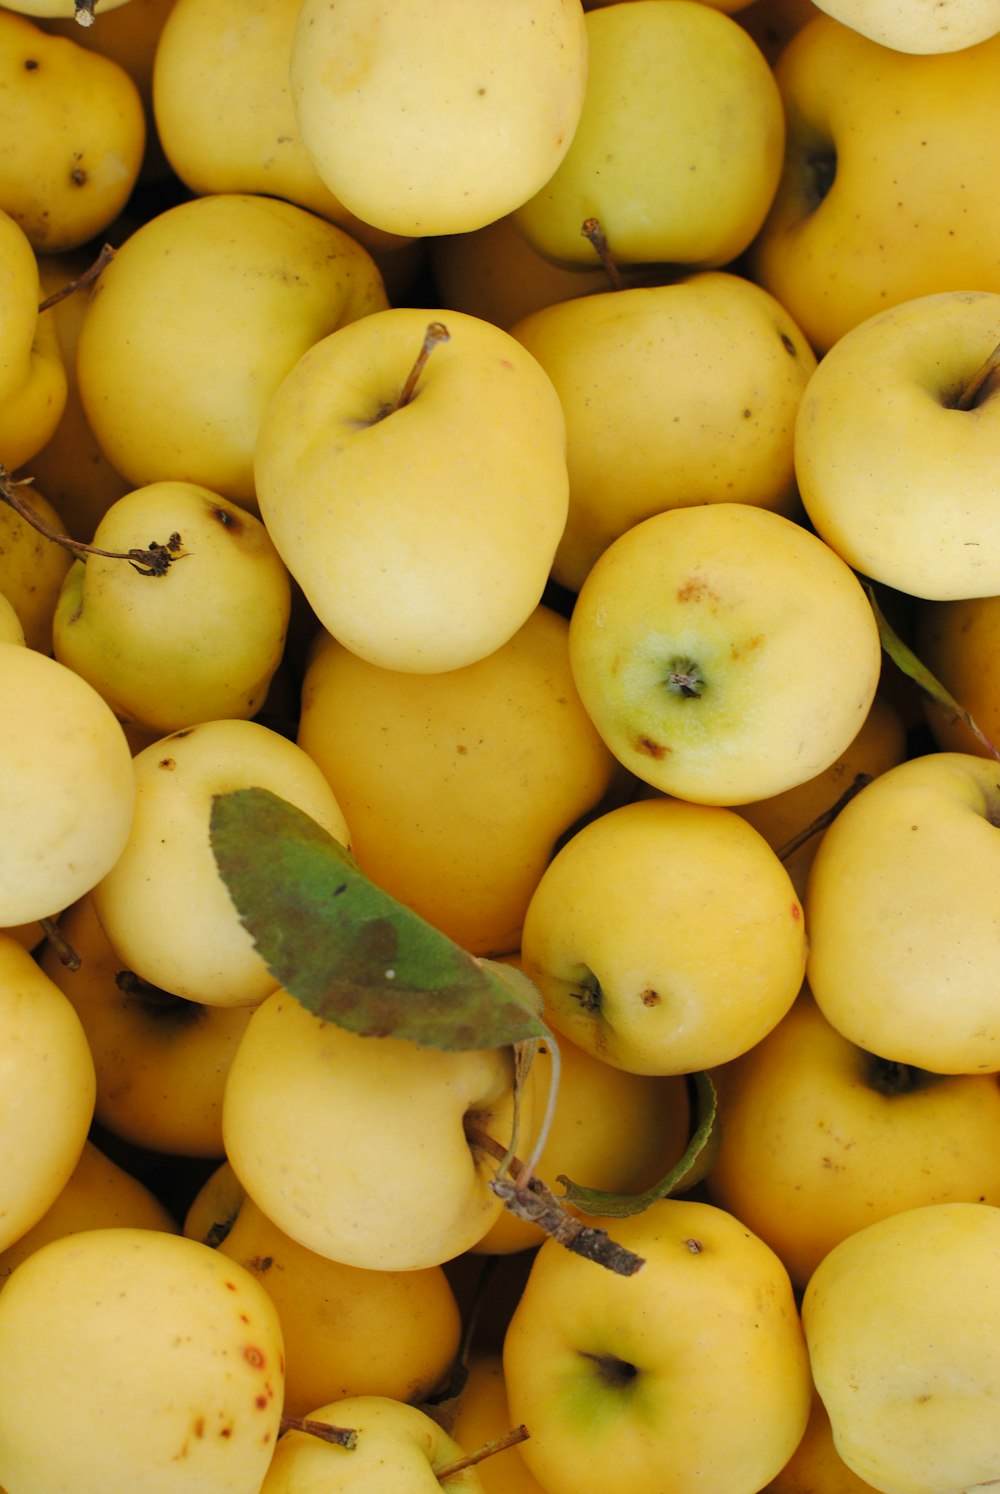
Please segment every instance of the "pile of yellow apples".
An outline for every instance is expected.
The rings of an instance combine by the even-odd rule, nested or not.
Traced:
[[[979,1494],[1000,1480],[1000,0],[6,0],[0,22],[0,1494]]]

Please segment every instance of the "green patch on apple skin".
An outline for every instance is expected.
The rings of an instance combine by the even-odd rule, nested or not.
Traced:
[[[618,1426],[627,1425],[633,1437],[637,1424],[647,1426],[651,1432],[662,1426],[662,1394],[659,1399],[652,1395],[649,1377],[643,1370],[611,1353],[594,1353],[577,1349],[574,1359],[566,1364],[560,1375],[560,1386],[553,1399],[561,1405],[564,1425],[573,1435],[583,1438],[613,1437]]]

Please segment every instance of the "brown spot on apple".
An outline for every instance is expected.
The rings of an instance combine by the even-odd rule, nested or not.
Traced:
[[[646,987],[640,994],[640,999],[643,1004],[648,1007],[653,1007],[660,1003],[661,998],[658,992],[650,987]]]
[[[654,740],[647,735],[643,734],[636,738],[634,744],[635,750],[640,753],[651,757],[656,760],[662,759],[670,749],[665,745]]]
[[[718,599],[715,593],[704,578],[699,576],[691,576],[677,588],[676,596],[678,601],[682,603],[703,601],[707,598]]]

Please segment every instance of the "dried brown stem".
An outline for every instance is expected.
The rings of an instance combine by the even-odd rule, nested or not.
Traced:
[[[858,772],[848,787],[829,808],[782,846],[777,854],[780,860],[786,860],[811,838],[825,830],[833,821],[848,802],[863,788],[872,781],[872,775],[862,772]]]
[[[78,971],[82,964],[81,956],[73,947],[60,928],[56,920],[50,917],[45,917],[38,920],[47,940],[54,950],[63,966],[72,972]]]
[[[0,498],[46,539],[61,546],[75,556],[86,559],[88,555],[125,560],[141,575],[158,577],[164,575],[171,564],[183,554],[181,536],[174,532],[165,544],[153,540],[147,548],[134,548],[125,552],[109,551],[74,539],[51,528],[21,495],[21,489],[32,484],[33,478],[13,479],[5,467],[0,464]]]
[[[357,1433],[355,1429],[345,1428],[310,1417],[301,1417],[287,1414],[282,1416],[280,1426],[282,1431],[297,1430],[316,1437],[325,1442],[341,1446],[350,1450],[355,1448],[357,1443]]]
[[[622,279],[616,263],[612,257],[604,230],[596,217],[590,217],[585,220],[581,228],[581,235],[590,242],[610,280],[613,290],[622,289]]]
[[[106,243],[102,247],[92,264],[79,276],[45,298],[39,303],[38,310],[39,314],[43,313],[78,291],[87,287],[95,281],[115,256],[116,251],[111,245]]]
[[[442,1468],[435,1469],[435,1475],[439,1482],[477,1465],[495,1454],[526,1440],[530,1434],[525,1424],[520,1424],[499,1437],[488,1442],[473,1452],[467,1454]]]
[[[428,324],[420,350],[401,391],[395,408],[400,409],[409,403],[413,397],[416,385],[431,353],[436,345],[450,340],[450,333],[444,324],[438,321]]]
[[[969,411],[981,402],[987,384],[1000,368],[1000,344],[998,344],[977,371],[964,389],[955,406],[959,411]]]

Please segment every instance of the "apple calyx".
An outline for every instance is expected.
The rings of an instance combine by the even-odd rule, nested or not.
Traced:
[[[76,0],[74,18],[80,26],[89,27],[94,23],[95,17],[94,12],[95,0]]]
[[[588,217],[581,226],[581,234],[593,247],[609,279],[614,290],[621,290],[622,280],[618,267],[611,254],[607,239],[602,226],[596,217]]]
[[[314,1418],[296,1416],[288,1414],[281,1416],[280,1431],[297,1430],[316,1437],[325,1442],[343,1447],[349,1450],[355,1449],[357,1442],[357,1430],[350,1428],[345,1428]]]
[[[707,687],[707,682],[697,662],[687,657],[675,657],[668,662],[667,673],[664,683],[669,692],[686,699],[701,698]]]
[[[831,143],[818,144],[804,153],[805,178],[807,186],[808,211],[814,212],[828,195],[834,183],[837,170],[837,157],[835,148]]]
[[[27,477],[14,480],[4,465],[0,465],[0,498],[45,538],[67,550],[74,556],[85,560],[88,555],[125,560],[141,575],[157,577],[165,575],[171,564],[185,554],[180,534],[173,532],[166,543],[151,541],[148,547],[136,547],[124,552],[105,550],[53,530],[22,497],[19,490],[33,483],[33,478]]]
[[[38,311],[40,315],[79,290],[90,286],[98,277],[115,256],[116,250],[112,245],[104,243],[92,264],[80,275],[46,297],[39,303]]]
[[[594,1364],[597,1376],[605,1388],[612,1391],[624,1390],[635,1381],[640,1372],[636,1365],[613,1354],[597,1354],[580,1350],[580,1356]]]
[[[530,1434],[526,1426],[522,1423],[498,1437],[487,1442],[480,1447],[447,1465],[433,1470],[437,1479],[441,1483],[457,1474],[475,1466],[498,1453],[527,1440]]]
[[[913,1065],[872,1054],[868,1056],[866,1080],[869,1087],[885,1097],[889,1098],[914,1092],[931,1084],[937,1076],[926,1070]]]

